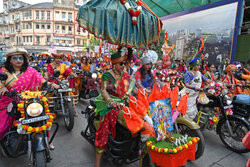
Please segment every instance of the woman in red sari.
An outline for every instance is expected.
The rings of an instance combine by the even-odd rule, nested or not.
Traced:
[[[234,65],[231,64],[227,66],[225,70],[225,71],[227,74],[225,77],[223,81],[230,90],[230,92],[234,95],[238,94],[242,94],[242,91],[240,87],[239,88],[240,82],[240,81],[235,78],[234,75],[234,74],[237,69],[238,68]]]
[[[0,139],[9,129],[12,125],[14,118],[10,117],[6,112],[8,104],[13,100],[7,96],[3,96],[5,92],[10,91],[13,87],[19,94],[23,91],[30,90],[39,90],[42,84],[45,80],[36,70],[31,67],[28,66],[29,62],[28,64],[27,52],[25,49],[17,48],[13,48],[15,49],[10,49],[6,54],[7,59],[4,65],[5,66],[0,69],[0,73],[1,72],[7,73],[8,79],[2,83],[0,83],[0,97],[1,95],[0,102]],[[48,83],[48,85],[57,88],[57,84]]]

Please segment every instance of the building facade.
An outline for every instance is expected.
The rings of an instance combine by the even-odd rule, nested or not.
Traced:
[[[34,51],[59,52],[81,52],[85,43],[86,43],[88,36],[88,32],[81,28],[81,29],[78,28],[78,24],[76,20],[77,15],[79,6],[85,2],[83,1],[80,2],[72,0],[55,0],[52,2],[40,3],[33,5],[27,5],[17,8],[6,11],[0,14],[0,43],[4,43],[8,47],[14,46],[18,46],[26,48],[30,52]]]

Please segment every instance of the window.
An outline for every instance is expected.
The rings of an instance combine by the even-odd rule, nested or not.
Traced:
[[[26,39],[25,41],[26,37],[23,37],[23,42],[26,42]]]
[[[32,42],[32,36],[30,36],[30,42]]]
[[[23,24],[23,29],[25,29],[25,24],[23,22],[22,26]]]
[[[30,11],[32,10],[28,11],[28,15],[31,20],[32,18],[32,11]]]
[[[14,21],[14,15],[12,15],[11,14],[10,19],[11,22]]]
[[[50,11],[47,11],[47,20],[50,20]]]
[[[18,12],[16,15],[16,19],[19,20],[20,18],[20,14]]]
[[[56,11],[55,14],[55,19],[58,20],[60,19],[60,15],[59,11]]]
[[[64,39],[62,43],[66,43],[66,39],[65,41]]]
[[[45,25],[41,25],[41,29],[45,29]]]
[[[39,19],[39,11],[36,11],[36,19]]]
[[[22,12],[22,18],[24,21],[25,15],[26,12]]]
[[[65,26],[62,26],[62,33],[65,33]]]
[[[69,39],[68,44],[72,44],[72,41],[70,40]]]
[[[80,40],[77,40],[77,45],[80,45]]]
[[[72,21],[72,13],[68,13],[68,19]]]
[[[29,29],[32,29],[32,23],[28,23],[29,27]]]
[[[68,28],[69,33],[70,32],[72,32],[72,27],[70,25]]]
[[[36,36],[36,42],[40,43],[40,36]]]
[[[47,29],[50,29],[50,25],[47,25]]]
[[[50,37],[47,37],[47,42],[50,42]]]
[[[62,12],[62,19],[65,20],[66,18],[66,12]]]
[[[29,25],[27,23],[26,25],[26,29],[29,29]]]
[[[58,26],[57,24],[55,29],[56,29],[58,32],[60,28],[59,25]]]
[[[36,29],[40,29],[40,28],[39,24],[36,24]]]
[[[59,43],[59,40],[57,38],[56,43]]]
[[[82,31],[83,33],[87,31],[86,30],[82,28]]]
[[[27,42],[29,42],[29,37],[27,35],[26,40],[27,38]]]
[[[44,20],[45,19],[45,15],[44,11],[41,11],[41,20]]]

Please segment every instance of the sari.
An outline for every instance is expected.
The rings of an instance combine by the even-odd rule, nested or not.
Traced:
[[[42,84],[42,82],[44,79],[36,70],[31,67],[28,67],[26,71],[17,76],[18,80],[17,79],[13,79],[7,83],[7,89],[10,90],[11,90],[13,86],[18,93],[20,93],[23,91],[31,90],[29,91],[35,90],[39,90]],[[12,100],[12,99],[6,96],[2,96],[0,100],[0,138],[8,131],[12,124],[14,120],[14,118],[10,116],[6,113],[8,104],[13,101]],[[3,72],[8,73],[6,69],[1,67],[0,72]]]
[[[196,116],[198,112],[196,104],[197,102],[197,98],[199,94],[199,91],[196,91],[192,89],[187,88],[185,89],[189,92],[189,96],[187,100],[187,112],[185,116],[183,116],[192,119],[194,119]],[[202,82],[202,80],[207,80],[207,78],[202,75],[198,70],[195,76],[192,72],[187,72],[187,74],[185,76],[185,83],[190,85],[192,87],[201,88]]]
[[[60,72],[60,74],[59,79],[63,79],[66,78],[71,74],[72,70],[70,67],[65,64],[61,64],[58,68],[54,69],[52,65],[50,63],[47,67],[48,71],[48,75],[49,77],[53,76],[54,72],[54,70],[59,70]]]
[[[118,118],[118,114],[119,112],[115,109],[109,109],[107,108],[108,104],[104,99],[101,93],[95,100],[95,103],[97,107],[95,112],[97,112],[100,116],[101,117],[100,121],[100,125],[96,133],[95,144],[98,153],[102,153],[106,147],[108,140],[108,136],[110,132],[113,138],[116,136],[116,123]],[[104,84],[104,86],[109,94],[113,101],[121,103],[124,102],[123,98],[128,90],[129,86],[130,76],[126,73],[122,73],[118,79],[117,78],[117,82],[110,72],[105,72],[102,76],[102,81]]]
[[[227,74],[223,82],[227,84],[239,84],[240,82],[241,81],[237,80],[233,75],[230,80],[229,78],[230,78]],[[232,93],[233,95],[242,94],[243,93],[240,87],[236,86],[231,86],[229,89],[231,94]]]

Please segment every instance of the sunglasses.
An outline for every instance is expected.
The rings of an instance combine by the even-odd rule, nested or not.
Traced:
[[[16,56],[12,58],[14,61],[19,61],[17,60],[22,61],[23,61],[24,58],[22,56],[20,57],[16,57]]]
[[[126,65],[126,62],[120,62],[120,64],[119,62],[120,66]]]

